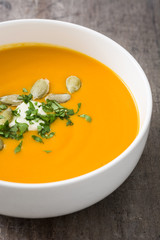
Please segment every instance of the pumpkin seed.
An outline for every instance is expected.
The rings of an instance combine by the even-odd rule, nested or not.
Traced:
[[[18,94],[14,94],[12,95],[8,95],[0,97],[0,102],[4,104],[13,106],[17,106],[22,103],[22,100],[18,100],[19,95]]]
[[[40,99],[44,97],[49,91],[49,80],[47,79],[39,79],[41,80],[37,80],[33,86],[31,90],[32,91],[30,91],[33,96],[33,99]]]
[[[54,100],[58,102],[59,103],[64,103],[70,100],[71,96],[70,94],[54,94],[50,93],[45,99],[45,100],[49,99],[50,100]]]
[[[74,93],[74,92],[79,90],[81,86],[81,80],[77,77],[75,76],[71,76],[67,78],[66,81],[66,86],[67,88],[70,93]]]
[[[0,139],[0,151],[4,148],[4,144],[2,139]]]
[[[3,125],[6,121],[11,122],[11,121],[13,117],[11,108],[9,108],[4,111],[3,112],[2,114],[1,112],[1,116],[5,117],[3,118],[1,118],[0,121],[0,125]]]

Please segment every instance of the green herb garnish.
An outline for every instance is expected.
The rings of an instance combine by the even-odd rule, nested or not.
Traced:
[[[42,108],[44,112],[48,113],[53,112],[53,108],[52,108],[51,104],[46,103],[48,104],[42,103]]]
[[[18,114],[18,109],[14,109],[16,110],[12,110],[12,114],[15,116],[20,116],[19,112]]]
[[[17,153],[21,151],[21,149],[23,141],[21,141],[19,145],[15,148],[14,152]]]
[[[77,114],[79,111],[81,107],[81,103],[76,104],[78,105],[78,108],[75,114]]]
[[[7,106],[4,104],[0,104],[0,112],[3,110],[7,109]]]
[[[5,138],[9,138],[17,140],[19,140],[23,138],[23,134],[27,131],[28,131],[28,124],[24,123],[18,123],[17,121],[15,125],[11,127],[9,126],[9,122],[7,121],[2,125],[0,125],[0,136],[4,137]]]
[[[47,139],[52,138],[55,134],[56,133],[52,132],[50,133],[44,137]]]
[[[44,150],[44,152],[49,153],[53,152],[50,150]]]
[[[73,124],[73,122],[69,119],[68,118],[66,125],[67,126],[72,126]]]
[[[26,112],[26,120],[31,121],[32,120],[36,120],[38,117],[38,109],[36,109],[34,105],[30,100],[29,102],[29,106],[27,111]]]
[[[21,100],[27,104],[32,98],[33,97],[32,94],[27,95],[21,94],[23,95],[19,95],[17,99],[20,100]]]
[[[29,91],[25,88],[23,88],[23,92],[27,93]]]
[[[82,115],[78,115],[78,116],[86,119],[86,121],[91,122],[92,120],[93,119],[89,116],[85,114],[80,114]]]
[[[50,125],[52,123],[56,120],[56,115],[54,114],[50,114],[44,115],[38,114],[38,117],[45,122],[45,123]]]
[[[28,124],[24,123],[20,123],[16,122],[16,125],[20,133],[20,135],[22,135],[26,132],[28,131]]]
[[[40,137],[33,135],[32,134],[32,138],[37,142],[44,143],[42,139]]]
[[[4,119],[4,116],[2,115],[0,115],[0,119]]]
[[[50,131],[50,125],[47,123],[39,123],[41,124],[37,127],[38,133],[41,137],[48,139],[54,136],[56,134],[53,132],[49,133]]]

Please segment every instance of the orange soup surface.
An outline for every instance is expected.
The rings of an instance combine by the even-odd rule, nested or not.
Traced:
[[[76,177],[90,172],[107,164],[123,152],[133,141],[138,133],[139,125],[139,119],[137,107],[131,93],[123,82],[111,69],[94,59],[78,52],[72,50],[50,45],[30,44],[27,43],[8,46],[0,50],[0,97],[5,95],[14,94],[24,94],[22,91],[23,88],[30,90],[35,81],[42,78],[47,78],[50,82],[50,93],[67,93],[66,84],[66,77],[73,75],[79,77],[82,83],[80,90],[72,94],[70,100],[62,105],[68,108],[77,109],[77,104],[82,103],[79,114],[86,114],[92,117],[91,123],[76,115],[72,116],[73,126],[66,126],[66,121],[58,119],[50,126],[55,133],[53,138],[44,140],[44,144],[34,141],[31,136],[38,132],[29,131],[24,134],[22,149],[19,153],[15,154],[14,150],[20,141],[9,139],[4,139],[5,147],[0,153],[0,180],[22,183],[44,183],[64,180]],[[49,154],[43,150],[51,150]]]

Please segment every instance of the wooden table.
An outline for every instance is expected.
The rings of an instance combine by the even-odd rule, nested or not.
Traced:
[[[138,61],[147,75],[152,89],[154,104],[150,135],[144,152],[136,168],[123,185],[107,198],[93,206],[80,212],[66,216],[55,218],[38,220],[31,220],[11,218],[10,217],[0,216],[0,240],[49,240],[53,239],[58,240],[160,240],[160,0],[58,0],[0,0],[0,21],[23,18],[43,18],[54,19],[76,23],[93,29],[107,35],[127,49]]]

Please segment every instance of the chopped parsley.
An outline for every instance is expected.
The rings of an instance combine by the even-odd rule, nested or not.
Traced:
[[[32,138],[37,142],[44,143],[42,139],[40,137],[33,135],[32,134]]]
[[[0,104],[0,112],[8,108],[7,107],[5,104]]]
[[[85,114],[82,114],[78,116],[84,118],[85,118],[86,121],[91,122],[92,120],[93,119],[89,116]]]
[[[73,124],[73,122],[69,119],[68,118],[66,125],[67,126],[72,126]]]
[[[23,138],[23,134],[28,131],[28,124],[24,123],[18,123],[17,121],[15,125],[11,127],[9,126],[9,122],[7,121],[2,125],[0,125],[0,136],[5,138],[9,138],[17,140],[19,140]]]
[[[26,132],[28,131],[28,124],[24,123],[20,123],[16,122],[16,125],[19,131],[20,135],[22,135]]]
[[[56,133],[52,132],[50,133],[44,137],[47,139],[52,138],[55,134]]]
[[[20,100],[21,100],[25,103],[27,104],[31,99],[32,101],[32,96],[33,98],[32,94],[27,95],[21,94],[23,95],[19,95],[17,99]]]
[[[19,145],[15,148],[14,152],[17,153],[21,151],[21,149],[23,141],[21,141]]]
[[[78,105],[78,108],[75,114],[77,114],[79,111],[81,107],[81,103],[76,104]]]
[[[12,110],[12,114],[15,116],[20,116],[19,112],[18,114],[18,109],[14,109],[16,110]]]
[[[44,152],[49,153],[53,152],[50,150],[44,150]]]
[[[29,91],[25,88],[23,88],[23,92],[27,93]]]

